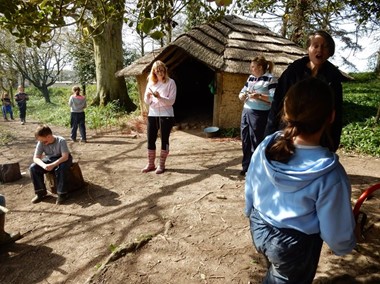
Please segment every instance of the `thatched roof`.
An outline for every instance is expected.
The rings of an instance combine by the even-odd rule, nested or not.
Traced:
[[[215,71],[243,74],[249,74],[250,70],[249,66],[252,59],[259,55],[263,55],[268,60],[275,62],[275,68],[274,73],[278,75],[292,62],[297,59],[306,54],[307,51],[295,45],[295,43],[283,38],[265,27],[247,20],[244,20],[236,16],[226,16],[223,20],[216,22],[199,26],[194,28],[188,32],[180,35],[175,40],[165,47],[155,51],[137,60],[129,66],[118,72],[117,75],[122,76],[134,76],[149,72],[152,64],[155,60],[160,60],[166,63],[169,69],[177,65],[188,56],[200,61]]]

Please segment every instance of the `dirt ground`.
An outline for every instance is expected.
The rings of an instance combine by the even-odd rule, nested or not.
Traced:
[[[248,221],[243,214],[244,202],[244,178],[239,176],[241,153],[240,141],[235,139],[206,138],[200,129],[173,131],[171,138],[171,151],[167,161],[167,171],[161,175],[139,173],[146,162],[146,141],[144,133],[125,134],[120,131],[110,131],[101,134],[89,133],[88,144],[68,142],[75,161],[78,161],[87,184],[84,190],[77,192],[63,205],[55,205],[56,196],[52,194],[41,203],[35,205],[30,202],[34,194],[28,170],[35,145],[33,133],[38,123],[1,122],[0,129],[9,131],[15,138],[10,144],[1,147],[0,163],[19,162],[23,177],[18,181],[0,185],[0,192],[6,196],[9,212],[6,217],[6,231],[20,231],[24,237],[13,245],[0,248],[0,283],[161,283],[259,283],[266,271],[264,261],[252,246]],[[364,240],[353,253],[343,257],[337,257],[324,245],[317,274],[314,283],[380,283],[380,191],[376,191],[360,208],[369,216],[364,232]],[[340,154],[341,161],[349,175],[353,188],[352,205],[366,188],[380,182],[380,160],[374,158]],[[55,133],[69,138],[69,128],[52,127]]]

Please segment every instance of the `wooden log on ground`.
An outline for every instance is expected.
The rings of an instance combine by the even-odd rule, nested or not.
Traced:
[[[20,167],[18,162],[14,163],[0,164],[0,182],[3,183],[12,182],[21,179],[22,176],[20,171]]]
[[[70,168],[68,186],[68,192],[76,191],[81,189],[85,186],[85,182],[80,168],[78,163],[74,162]],[[47,187],[50,188],[50,191],[55,194],[57,193],[56,183],[57,185],[56,178],[54,172],[49,172],[45,174],[45,180]]]

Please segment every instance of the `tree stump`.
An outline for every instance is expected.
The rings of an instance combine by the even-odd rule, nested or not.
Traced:
[[[68,192],[76,191],[82,189],[85,185],[85,181],[84,181],[82,173],[78,163],[74,162],[71,167],[69,172],[68,181]],[[57,193],[57,183],[56,179],[55,174],[54,172],[47,172],[49,173],[45,173],[45,179],[47,187],[50,188],[50,191],[55,194]]]
[[[0,164],[0,182],[3,183],[12,182],[21,179],[22,175],[21,175],[19,163],[18,162],[16,163]]]

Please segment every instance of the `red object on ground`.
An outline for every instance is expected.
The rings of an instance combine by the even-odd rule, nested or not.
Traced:
[[[380,189],[380,183],[378,183],[366,189],[361,195],[357,201],[354,207],[353,212],[356,222],[358,217],[360,210],[360,208],[363,202],[367,199],[370,194],[379,189]]]

